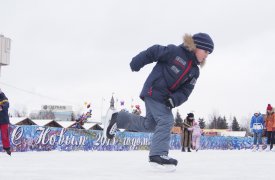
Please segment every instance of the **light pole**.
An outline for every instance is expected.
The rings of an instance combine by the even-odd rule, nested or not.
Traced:
[[[9,38],[3,37],[5,36],[0,34],[0,76],[1,74],[1,66],[8,65],[10,64],[10,55],[11,43],[11,39]]]

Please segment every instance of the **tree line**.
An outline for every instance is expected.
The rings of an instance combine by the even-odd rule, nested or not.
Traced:
[[[233,117],[232,124],[231,122],[230,127],[225,116],[220,116],[214,115],[210,118],[209,123],[206,123],[204,119],[205,118],[200,118],[197,120],[201,129],[206,129],[204,128],[211,129],[232,129],[232,131],[245,131],[248,129],[245,127],[241,127],[236,117]],[[182,119],[180,114],[178,110],[175,117],[175,126],[180,126],[180,124],[182,124],[184,120]]]

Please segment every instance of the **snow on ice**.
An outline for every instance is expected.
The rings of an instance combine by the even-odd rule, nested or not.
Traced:
[[[83,180],[107,180],[111,179],[128,180],[140,180],[144,179],[157,180],[180,179],[197,180],[242,180],[247,179],[251,180],[262,179],[274,179],[274,174],[271,167],[275,167],[275,152],[251,152],[251,150],[202,150],[197,152],[185,153],[175,150],[170,151],[170,156],[178,159],[179,163],[175,172],[170,173],[158,171],[152,168],[148,162],[148,150],[141,151],[74,151],[70,152],[56,151],[32,152],[14,152],[11,157],[4,153],[0,153],[0,180],[19,180],[23,179],[30,180],[74,180],[78,179]]]

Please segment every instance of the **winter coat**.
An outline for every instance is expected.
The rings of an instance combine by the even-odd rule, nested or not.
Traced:
[[[189,131],[192,131],[192,136],[201,136],[202,132],[201,128],[200,128],[199,124],[197,124],[192,127],[188,128]]]
[[[253,115],[251,119],[250,126],[250,127],[252,130],[252,131],[257,133],[259,132],[263,132],[264,124],[264,119],[262,115],[263,114],[259,114],[258,116]]]
[[[8,112],[9,104],[8,100],[4,93],[0,93],[0,106],[2,107],[2,111],[0,111],[0,124],[8,124],[10,123],[9,118]]]
[[[266,115],[265,120],[265,124],[267,131],[272,131],[273,124],[275,127],[275,114],[273,112],[269,115]]]
[[[185,102],[188,98],[192,91],[199,76],[199,63],[193,51],[195,46],[191,35],[188,41],[184,42],[184,44],[178,46],[174,45],[163,46],[159,45],[155,45],[151,47],[146,50],[141,52],[133,58],[130,64],[132,71],[138,71],[144,66],[153,62],[157,62],[152,71],[145,82],[142,90],[140,94],[140,98],[144,100],[144,97],[150,97],[159,102],[165,104],[166,98],[171,97],[175,105],[178,106]]]
[[[188,128],[184,127],[182,127],[183,129],[182,128],[181,140],[181,144],[184,148],[185,147],[191,148],[192,140],[192,134],[189,130],[188,132]],[[187,124],[191,126],[189,127],[193,126],[193,120],[191,121],[186,118],[185,120],[184,118],[184,124]]]

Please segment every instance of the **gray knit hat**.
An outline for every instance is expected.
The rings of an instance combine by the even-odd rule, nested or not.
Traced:
[[[196,33],[198,34],[194,34],[192,37],[196,46],[196,48],[205,50],[209,52],[210,55],[212,53],[214,49],[214,45],[213,41],[209,35],[205,33]]]

